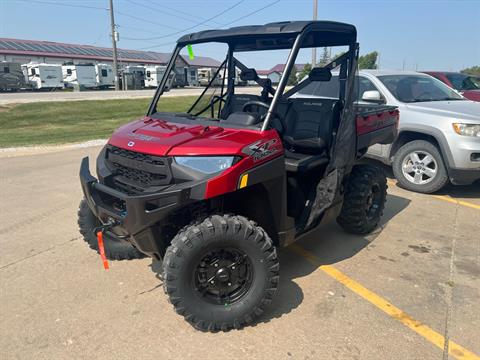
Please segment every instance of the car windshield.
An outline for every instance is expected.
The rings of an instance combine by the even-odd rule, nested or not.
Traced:
[[[383,83],[396,99],[402,102],[408,103],[438,101],[463,100],[465,99],[452,89],[440,81],[432,77],[425,75],[413,75],[388,75],[378,76],[378,79]]]
[[[480,90],[480,78],[476,78],[468,75],[462,74],[446,74],[446,76],[456,90],[462,91],[469,90]]]

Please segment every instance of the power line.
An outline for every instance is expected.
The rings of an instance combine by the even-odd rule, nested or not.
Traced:
[[[148,9],[159,13],[164,14],[178,18],[184,20],[195,23],[196,21],[191,19],[193,16],[191,15],[188,17],[177,15],[170,12],[164,11],[163,9],[161,10],[157,8],[153,7],[140,3],[136,2],[132,0],[125,0],[128,2],[134,5],[143,7]],[[162,8],[164,7],[162,4]]]
[[[126,38],[124,39],[131,40],[155,40],[165,38],[184,33],[195,28],[205,24],[214,19],[222,15],[236,7],[245,1],[246,0],[240,0],[231,6],[217,14],[205,20],[190,27],[165,35],[156,37],[144,38]],[[145,48],[145,49],[157,47],[155,46]]]
[[[154,22],[150,20],[125,13],[116,10],[115,13],[120,15],[134,19],[140,21],[163,27],[181,31],[179,28],[174,27],[160,23]],[[124,38],[127,39],[129,38]]]
[[[103,10],[108,11],[108,9],[107,8],[97,7],[86,5],[80,5],[63,3],[46,1],[38,0],[17,0],[17,1],[30,3],[34,3],[50,5],[61,6],[66,7],[83,8],[90,9]]]
[[[244,19],[259,12],[268,8],[276,4],[282,0],[277,0],[270,3],[265,6],[233,20],[226,24],[224,24],[224,26],[228,26],[234,23]],[[146,47],[138,49],[139,50],[145,50],[171,45],[175,42],[170,41],[162,44],[158,44],[153,46]],[[215,17],[222,15],[225,11],[220,14],[216,15]],[[167,36],[160,37],[163,38],[168,36],[170,35],[165,35]],[[130,40],[129,37],[125,39]],[[136,40],[138,39],[130,39],[132,40]],[[143,40],[148,40],[146,39],[140,39]],[[190,29],[186,29],[184,30],[188,30]]]
[[[187,16],[192,17],[192,14],[186,12],[181,10],[176,9],[172,7],[162,4],[162,8],[165,8]],[[197,18],[201,20],[205,20],[207,18],[199,16],[198,15],[198,14],[193,15]],[[225,25],[216,21],[213,20],[210,22],[214,23],[218,25],[224,26]]]
[[[242,16],[234,20],[229,22],[226,24],[224,24],[224,26],[228,26],[243,19],[255,14],[272,6],[276,4],[282,0],[277,0],[270,3],[263,7],[252,12]]]
[[[134,27],[125,25],[121,25],[117,23],[117,27],[121,29],[130,29],[136,31],[149,33],[154,34],[158,34],[158,30],[156,31],[149,30],[141,28]]]

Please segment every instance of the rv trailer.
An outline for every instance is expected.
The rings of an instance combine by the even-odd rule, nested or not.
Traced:
[[[166,70],[166,66],[154,65],[150,66],[145,66],[145,87],[157,87],[160,83],[164,75]],[[174,80],[174,74],[172,73],[169,77],[165,89],[168,90],[172,87],[172,83]]]
[[[22,71],[20,63],[8,62],[0,62],[0,91],[16,91],[22,88],[26,88],[25,78]]]
[[[50,64],[40,63],[31,63],[22,65],[22,69],[26,80],[28,85],[35,89],[60,89],[64,87],[62,77],[62,69],[61,65]]]
[[[95,88],[97,85],[95,65],[91,64],[68,64],[62,66],[63,80],[65,87],[76,88]]]
[[[126,66],[124,71],[122,75],[122,80],[124,84],[123,87],[125,89],[141,89],[145,87],[145,67],[138,65],[133,65],[129,66]]]
[[[218,69],[216,68],[199,68],[198,70],[198,74],[197,78],[199,86],[207,86],[209,85],[211,80],[214,79],[213,83],[211,85],[216,86],[220,86],[225,82],[226,84],[226,79],[228,79],[228,72],[226,71],[220,71],[218,75],[215,78],[215,75]],[[225,78],[224,77],[225,74]]]
[[[113,66],[109,64],[96,64],[95,66],[96,78],[96,84],[98,88],[106,89],[107,88],[114,86],[114,81]]]
[[[174,71],[173,88],[180,87],[182,88],[188,85],[188,80],[187,82],[188,74],[188,68],[186,67],[175,67]]]

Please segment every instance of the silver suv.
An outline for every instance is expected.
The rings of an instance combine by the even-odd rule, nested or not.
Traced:
[[[394,174],[401,186],[410,190],[425,193],[435,192],[450,182],[454,184],[470,184],[480,178],[480,103],[468,100],[440,81],[428,75],[415,72],[374,70],[360,70],[357,86],[357,98],[359,102],[381,103],[397,106],[400,111],[399,135],[394,143],[386,145],[375,145],[369,148],[367,155],[392,166]],[[316,83],[315,88],[307,86],[302,91],[306,94],[327,98],[333,90],[328,83]]]

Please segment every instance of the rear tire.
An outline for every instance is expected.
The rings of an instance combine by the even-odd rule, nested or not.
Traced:
[[[177,234],[168,248],[164,257],[163,270],[164,290],[177,313],[181,315],[196,328],[203,331],[225,331],[251,324],[264,310],[271,301],[278,287],[279,275],[279,264],[276,251],[267,233],[253,222],[241,216],[225,215],[213,215],[198,223],[186,227]]]
[[[370,165],[355,165],[349,177],[344,196],[344,200],[341,212],[336,222],[345,230],[350,233],[357,234],[366,234],[371,232],[377,227],[382,215],[385,206],[387,191],[387,185],[386,176],[380,168]]]
[[[449,182],[447,171],[443,161],[442,155],[436,146],[430,142],[423,140],[416,140],[403,145],[395,154],[392,166],[394,174],[400,185],[407,190],[423,193],[432,193],[437,191],[444,187]]]
[[[82,199],[79,206],[78,215],[78,222],[80,233],[82,234],[85,241],[89,246],[92,249],[99,253],[97,238],[94,233],[95,228],[100,225],[100,221],[95,216],[88,206],[85,199]],[[141,252],[129,243],[126,241],[117,240],[105,234],[103,239],[105,252],[106,257],[110,260],[121,260],[140,259],[147,256]]]

